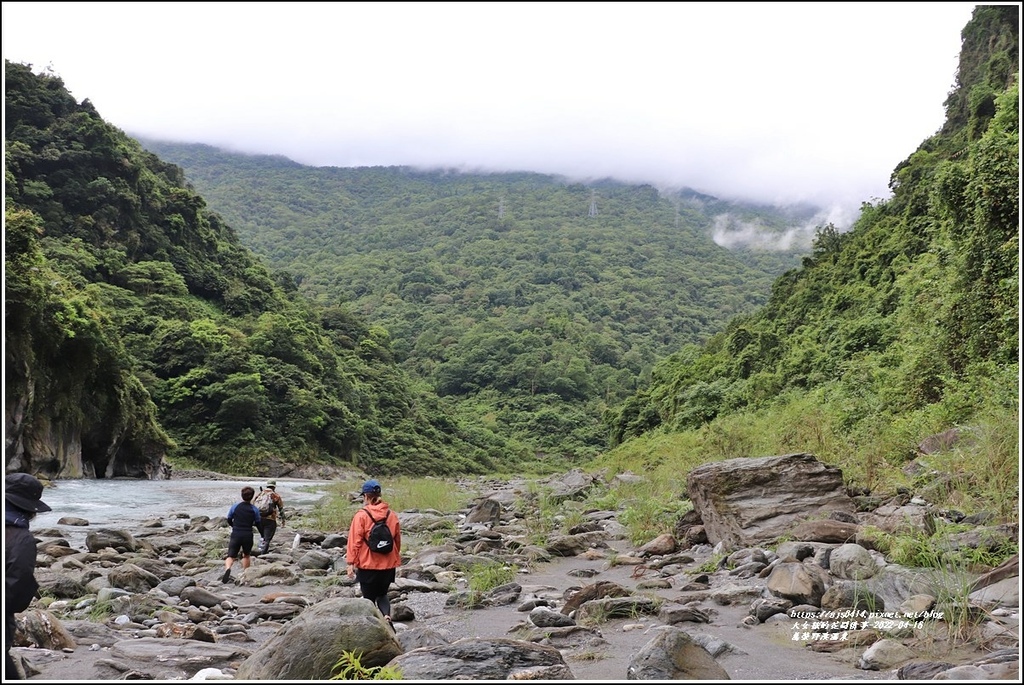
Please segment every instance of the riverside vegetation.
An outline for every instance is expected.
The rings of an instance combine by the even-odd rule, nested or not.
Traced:
[[[228,186],[203,199],[186,178],[203,178],[197,159],[187,174],[104,121],[88,100],[77,103],[57,76],[6,62],[5,366],[8,466],[50,477],[155,477],[165,465],[274,476],[303,465],[346,466],[397,476],[546,473],[570,466],[645,474],[645,489],[623,504],[625,524],[656,529],[680,516],[679,478],[700,464],[728,458],[806,451],[842,469],[851,490],[869,492],[930,485],[929,499],[962,517],[987,512],[1009,523],[1019,520],[1019,6],[978,6],[965,29],[956,84],[945,101],[946,123],[892,171],[892,199],[864,203],[860,217],[847,233],[822,225],[802,256],[720,249],[710,238],[715,216],[726,209],[701,194],[678,195],[612,183],[574,186],[546,178],[346,169],[349,192],[327,220],[315,187],[324,180],[282,160],[275,181],[297,204],[267,193],[269,207],[227,205]],[[524,199],[533,214],[499,221],[490,204],[502,193]],[[450,238],[416,269],[400,255],[425,239]],[[597,217],[559,215],[552,210],[596,195],[604,202]],[[922,559],[933,540],[892,540],[895,552]],[[340,239],[356,261],[336,261],[329,244]],[[252,247],[245,246],[225,216],[238,216]],[[671,267],[690,252],[689,271],[672,280]],[[764,211],[760,223],[778,228],[785,217]],[[942,448],[922,448],[925,437],[946,435]],[[531,253],[511,249],[518,239]]]

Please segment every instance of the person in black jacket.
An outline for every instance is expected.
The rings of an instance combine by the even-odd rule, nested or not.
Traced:
[[[39,586],[34,576],[34,570],[36,563],[37,543],[29,528],[29,523],[38,513],[51,511],[50,507],[40,500],[44,487],[37,478],[25,473],[12,473],[5,476],[5,588],[4,601],[6,617],[5,634],[5,680],[17,680],[22,678],[10,653],[17,627],[15,615],[27,609],[35,596]]]
[[[251,503],[255,493],[254,489],[250,486],[244,486],[241,490],[242,501],[237,502],[230,507],[227,516],[227,522],[231,526],[231,530],[222,582],[227,583],[230,578],[232,565],[236,557],[241,553],[243,572],[250,567],[254,536],[253,538],[253,527],[259,527],[260,521],[260,515],[258,509]]]

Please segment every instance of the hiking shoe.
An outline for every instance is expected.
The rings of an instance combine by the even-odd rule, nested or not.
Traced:
[[[396,630],[393,624],[392,618],[389,616],[384,616],[385,620],[388,626],[394,634],[395,632],[396,634]]]
[[[227,583],[230,579],[231,572],[230,569],[226,569],[223,574],[221,580],[222,583]]]

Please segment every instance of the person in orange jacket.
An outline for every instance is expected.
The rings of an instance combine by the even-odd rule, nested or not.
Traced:
[[[371,479],[362,485],[363,506],[353,517],[349,531],[346,556],[348,577],[357,579],[362,596],[375,604],[393,630],[390,601],[388,595],[389,588],[396,578],[396,570],[401,562],[401,528],[397,514],[391,511],[388,503],[381,498],[381,485],[377,480]],[[391,549],[384,553],[371,550],[367,540],[375,521],[385,521],[393,539]]]

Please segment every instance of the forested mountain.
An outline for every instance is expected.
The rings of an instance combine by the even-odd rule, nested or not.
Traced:
[[[5,63],[5,467],[51,477],[163,477],[166,454],[229,473],[262,473],[272,463],[316,462],[355,465],[372,472],[434,473],[489,472],[518,463],[523,454],[480,427],[464,429],[433,393],[419,389],[393,361],[387,333],[342,307],[314,305],[297,293],[293,280],[270,271],[186,183],[180,169],[158,159],[121,131],[104,122],[88,100],[78,104],[58,77]]]
[[[950,487],[978,495],[983,480],[1002,493],[1000,504],[1020,500],[1016,494],[1019,416],[1019,229],[1019,6],[979,6],[964,31],[957,83],[946,101],[947,123],[895,169],[891,177],[892,199],[865,206],[850,232],[822,231],[801,267],[785,274],[773,286],[769,303],[754,313],[737,317],[705,344],[685,347],[657,364],[650,384],[623,404],[613,422],[613,440],[626,443],[637,437],[701,432],[742,453],[751,443],[749,436],[738,438],[737,423],[781,425],[776,449],[812,450],[852,466],[850,472],[869,480],[914,458],[916,445],[930,432],[951,429],[972,437],[962,443]]]
[[[321,303],[342,303],[389,331],[396,360],[453,404],[467,420],[481,420],[538,453],[576,458],[594,455],[608,445],[601,414],[634,392],[656,361],[685,343],[702,343],[731,317],[765,303],[772,280],[808,253],[809,241],[775,249],[725,249],[713,241],[714,232],[757,226],[761,234],[780,243],[798,226],[813,234],[812,207],[785,211],[726,202],[691,191],[668,192],[606,180],[586,185],[535,173],[465,173],[404,168],[336,168],[303,166],[281,157],[231,153],[208,146],[140,140],[148,150],[182,167],[187,178],[248,246],[294,278],[300,292]]]
[[[164,145],[160,158],[103,120],[87,100],[77,104],[57,77],[6,64],[5,407],[7,468],[49,475],[158,476],[165,453],[229,472],[256,473],[281,460],[352,464],[379,473],[439,474],[519,470],[539,463],[556,468],[617,445],[588,466],[666,472],[674,484],[695,460],[810,450],[865,483],[898,473],[924,435],[952,427],[970,436],[949,479],[949,491],[1006,505],[1017,482],[1019,411],[1019,6],[979,6],[964,31],[957,85],[946,101],[947,122],[892,172],[892,199],[867,205],[850,232],[820,226],[811,249],[778,253],[724,249],[711,240],[717,229],[754,223],[780,237],[810,216],[731,206],[692,192],[675,194],[607,181],[585,185],[534,174],[466,174],[398,168],[312,169],[281,158],[236,155],[199,146]]]

